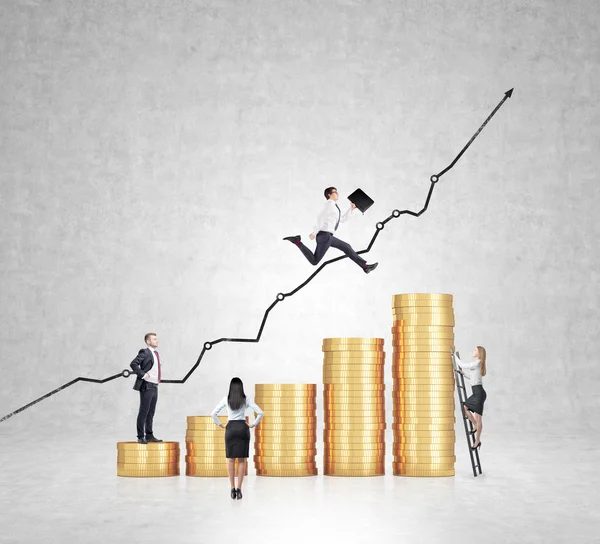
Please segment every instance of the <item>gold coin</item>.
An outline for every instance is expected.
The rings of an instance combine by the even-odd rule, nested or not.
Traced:
[[[299,408],[309,409],[316,405],[316,396],[314,397],[300,399],[296,398],[278,397],[264,397],[260,399],[254,399],[257,404],[260,402],[260,407],[264,409],[266,405],[271,408],[278,408],[288,410]]]
[[[361,369],[349,370],[323,369],[323,378],[355,378],[362,379],[367,378],[372,379],[374,378],[379,381],[383,380],[384,373],[384,369],[367,369],[359,368]]]
[[[397,469],[393,468],[393,474],[396,476],[423,477],[446,477],[455,476],[455,469],[445,471],[439,470],[440,471],[432,470],[425,470],[403,469],[405,468]]]
[[[159,469],[172,471],[179,467],[179,459],[175,462],[157,463],[117,463],[117,469],[124,471],[149,470],[154,470]]]
[[[270,469],[287,470],[313,470],[317,468],[316,462],[308,463],[310,462],[302,463],[274,463],[262,462],[255,461],[254,465],[256,469],[266,470]]]
[[[450,470],[454,469],[454,462],[442,462],[438,463],[434,462],[416,463],[408,463],[393,461],[393,467],[397,469],[408,468],[426,470]]]
[[[356,422],[385,423],[386,419],[385,412],[381,413],[373,413],[361,415],[352,415],[340,413],[336,414],[327,414],[323,421],[327,422],[335,423],[350,422]]]
[[[212,433],[218,430],[220,430],[219,426],[214,423],[216,422],[211,422],[212,426],[210,424],[200,423],[188,423],[186,430],[191,431],[199,431],[208,433]],[[222,423],[226,424],[225,422]]]
[[[324,453],[330,452],[335,454],[337,453],[350,455],[351,454],[364,452],[368,454],[376,452],[385,453],[386,449],[385,443],[375,442],[377,443],[343,443],[339,444],[330,442],[325,444],[324,449]]]
[[[400,355],[404,353],[422,352],[427,353],[440,353],[444,354],[455,347],[453,341],[443,342],[427,342],[422,340],[414,343],[409,343],[404,341],[393,344],[394,355]]]
[[[311,432],[309,435],[285,437],[286,436],[262,436],[256,437],[255,442],[256,447],[263,447],[271,445],[274,446],[278,446],[282,448],[288,448],[293,446],[299,449],[308,449],[316,447],[316,432]]]
[[[307,391],[316,393],[317,384],[255,384],[255,390],[258,394],[259,391],[265,393],[267,392],[278,391],[302,392]]]
[[[221,435],[218,440],[200,441],[186,441],[186,448],[199,449],[205,450],[211,449],[216,450],[221,448],[225,448],[224,435]]]
[[[334,465],[338,463],[352,464],[375,463],[381,463],[385,462],[385,452],[383,451],[374,450],[372,453],[364,452],[333,452],[325,451],[324,458],[324,463],[330,465]]]
[[[386,429],[386,423],[379,424],[357,423],[325,423],[324,430],[335,431],[347,431],[352,432],[356,430],[365,431],[382,430]]]
[[[443,449],[439,448],[435,450],[417,450],[398,448],[395,447],[391,450],[394,457],[415,457],[427,459],[431,457],[432,458],[437,458],[454,457],[455,452],[454,447],[446,447]]]
[[[385,430],[339,430],[335,429],[333,430],[323,429],[324,442],[342,442],[344,438],[353,441],[361,439],[365,441],[370,440],[373,442],[379,441],[383,441],[385,437]]]
[[[274,466],[283,464],[302,465],[300,466],[312,465],[316,465],[315,455],[309,456],[277,456],[267,457],[256,455],[253,458],[255,465],[262,466]]]
[[[454,372],[451,366],[437,367],[433,367],[425,366],[418,369],[398,367],[392,367],[392,374],[393,378],[416,379],[445,378],[454,378]]]
[[[317,454],[317,448],[300,450],[294,449],[273,449],[255,448],[255,456],[258,456],[262,458],[281,457],[289,458],[300,457],[308,458],[309,456],[314,458]]]
[[[217,455],[203,454],[199,452],[194,452],[194,454],[189,454],[185,456],[185,462],[192,462],[198,464],[221,464],[227,461],[226,454],[227,453],[223,452]]]
[[[207,470],[207,471],[191,469],[186,468],[185,472],[186,476],[199,477],[227,477],[228,475],[227,469],[213,470]]]
[[[427,293],[403,293],[401,294],[397,294],[392,297],[393,302],[397,301],[416,300],[436,300],[453,301],[453,294]]]
[[[341,363],[323,364],[323,373],[338,372],[381,372],[385,371],[385,364],[381,362],[374,362],[365,364],[361,363]]]
[[[426,424],[431,425],[442,424],[440,425],[450,424],[454,425],[456,421],[455,417],[450,416],[448,417],[404,417],[394,418],[394,424]]]
[[[134,452],[130,452],[122,451],[118,452],[117,461],[119,463],[132,463],[141,464],[178,462],[180,457],[180,450],[172,450],[172,452],[167,452],[163,455],[139,455]]]
[[[454,405],[454,396],[442,396],[431,394],[423,393],[420,395],[407,395],[403,394],[399,397],[393,397],[393,406],[402,409],[402,408],[415,409],[419,407],[424,407],[428,406],[437,407],[438,410],[447,409],[453,409]]]
[[[117,450],[134,450],[151,451],[155,451],[175,449],[179,449],[179,442],[163,442],[159,443],[153,442],[146,444],[140,444],[136,442],[117,442]]]
[[[416,306],[409,306],[405,305],[403,306],[398,306],[392,307],[392,311],[393,315],[435,315],[454,316],[454,309],[452,305]]]
[[[454,423],[444,424],[424,424],[420,423],[414,424],[409,424],[403,423],[401,424],[395,423],[392,424],[392,429],[401,431],[405,430],[410,431],[424,430],[426,431],[430,430],[435,431],[454,430]]]
[[[453,327],[455,323],[454,317],[432,314],[434,315],[420,315],[416,314],[411,316],[394,314],[394,326],[429,326],[440,325]]]
[[[356,394],[357,391],[361,391],[364,395],[370,392],[374,393],[382,391],[385,391],[385,384],[377,383],[368,383],[356,384],[346,383],[344,384],[323,384],[324,389],[324,393],[333,393],[337,395],[349,393]]]
[[[398,436],[394,435],[394,443],[401,444],[404,446],[416,444],[423,444],[438,445],[438,447],[444,445],[447,447],[456,443],[455,437],[416,437]]]
[[[349,477],[362,477],[385,476],[385,469],[383,468],[375,470],[359,470],[361,469],[350,470],[342,469],[338,467],[332,468],[324,469],[324,475],[330,476]]]
[[[422,389],[418,390],[406,389],[399,389],[394,391],[397,395],[392,397],[392,405],[395,406],[406,403],[411,403],[415,401],[424,401],[424,399],[432,399],[432,401],[442,401],[450,404],[454,397],[454,391],[450,390],[444,390],[436,389],[428,390]]]
[[[426,455],[413,455],[409,453],[401,455],[394,454],[393,458],[393,462],[401,464],[411,465],[412,464],[432,464],[436,465],[445,464],[454,464],[456,461],[456,456],[444,456],[434,455],[430,456]]]
[[[323,361],[323,367],[327,367],[337,365],[341,365],[353,367],[356,366],[368,366],[385,365],[385,352],[329,352],[324,354]]]
[[[314,476],[318,475],[318,468],[310,469],[286,469],[282,470],[276,469],[260,469],[256,468],[256,475],[259,476],[284,477],[295,477],[310,476]]]
[[[407,429],[403,430],[395,429],[394,434],[395,437],[403,436],[408,437],[454,437],[454,429],[440,430],[439,431],[433,430],[411,430]]]
[[[257,429],[265,423],[273,424],[286,425],[297,423],[307,423],[316,422],[318,419],[316,411],[310,411],[312,412],[297,413],[297,415],[288,414],[282,415],[281,412],[266,413],[259,423],[259,424],[254,427]]]
[[[229,459],[224,458],[217,460],[212,461],[198,458],[191,458],[186,460],[186,467],[192,467],[197,469],[206,470],[210,470],[219,469],[222,467],[227,468]],[[240,464],[236,461],[233,465],[237,468]],[[246,460],[247,463],[247,457]]]
[[[137,470],[121,469],[117,469],[117,476],[122,477],[139,477],[143,478],[154,477],[166,477],[179,476],[180,472],[178,466],[174,469],[157,469]]]
[[[384,345],[384,338],[324,338],[322,344],[324,351],[330,351],[339,347],[348,345],[357,346],[375,346],[375,349]]]
[[[325,470],[335,469],[356,470],[384,470],[385,460],[383,460],[372,462],[343,462],[328,460],[323,463]]]
[[[425,311],[431,311],[439,309],[444,310],[453,309],[453,305],[451,301],[431,300],[414,300],[410,301],[406,300],[404,301],[400,301],[392,304],[392,308],[397,310],[402,309],[421,309]]]
[[[254,444],[255,454],[261,453],[268,456],[272,453],[275,454],[280,454],[286,452],[293,454],[310,454],[316,451],[316,443],[307,443],[298,445],[294,443],[290,444],[266,443],[262,442],[262,443],[255,441]]]
[[[391,330],[393,337],[412,336],[418,335],[418,337],[424,336],[429,337],[454,338],[454,328],[450,326],[437,325],[427,326],[394,325]]]
[[[449,385],[454,386],[454,378],[450,377],[448,378],[394,378],[394,385],[404,385],[408,386],[415,385]]]
[[[377,377],[372,376],[360,377],[335,377],[323,376],[323,384],[341,385],[352,384],[369,384],[376,385],[383,384],[383,376]]]

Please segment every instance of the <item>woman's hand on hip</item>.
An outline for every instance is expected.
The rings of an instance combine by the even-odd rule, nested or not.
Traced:
[[[250,428],[254,428],[256,426],[252,423],[250,423],[246,422],[248,427]]]

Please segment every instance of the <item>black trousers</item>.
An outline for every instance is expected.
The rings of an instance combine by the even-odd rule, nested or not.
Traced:
[[[158,385],[145,381],[142,385],[140,391],[140,405],[137,420],[137,438],[153,437],[153,419],[158,398]]]
[[[317,265],[323,258],[329,247],[332,247],[338,249],[348,256],[348,257],[362,268],[366,265],[366,261],[356,253],[352,247],[347,243],[337,238],[331,233],[323,231],[319,231],[316,236],[316,240],[317,246],[314,255],[301,241],[298,245],[303,254],[312,265]]]

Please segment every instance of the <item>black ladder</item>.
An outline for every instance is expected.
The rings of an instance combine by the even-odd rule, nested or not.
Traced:
[[[454,352],[452,352],[452,362],[456,378],[456,388],[459,400],[460,411],[463,419],[464,426],[474,478],[483,473],[482,472],[478,449],[472,449],[474,442],[474,429],[472,428],[472,424],[464,412],[464,404],[467,398],[464,377],[457,367],[455,359]]]

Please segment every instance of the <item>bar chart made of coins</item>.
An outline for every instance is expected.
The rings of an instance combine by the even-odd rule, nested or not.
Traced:
[[[399,294],[393,296],[392,304],[394,317],[393,333],[393,361],[392,365],[393,385],[393,475],[430,477],[455,476],[454,377],[450,351],[454,346],[454,318],[452,294]]]
[[[380,338],[328,338],[323,340],[322,349],[324,353],[323,370],[324,396],[324,474],[331,476],[380,476],[385,474],[385,397],[384,370],[385,354],[383,350],[384,340]]]
[[[225,429],[217,426],[211,416],[187,416],[186,443],[186,455],[185,459],[187,476],[208,477],[228,477],[225,441]],[[227,425],[228,417],[219,417],[222,423]],[[236,460],[234,469],[237,475],[238,466]],[[246,464],[246,474],[248,474],[248,464]]]
[[[316,427],[317,423],[316,406],[316,384],[255,384],[255,402],[263,410],[264,416],[255,429],[255,437],[254,446],[255,450],[254,461],[257,475],[281,477],[313,476],[318,474],[316,462]]]
[[[117,445],[117,476],[128,477],[163,477],[178,476],[180,473],[180,450],[178,442],[166,442],[142,444],[135,442],[119,442]]]

